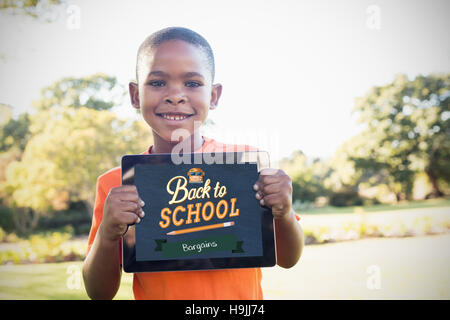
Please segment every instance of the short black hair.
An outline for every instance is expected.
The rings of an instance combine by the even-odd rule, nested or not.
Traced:
[[[163,29],[156,32],[147,37],[140,46],[138,50],[136,68],[136,80],[139,81],[139,70],[143,59],[149,50],[156,48],[159,45],[167,41],[174,40],[181,40],[191,44],[203,50],[206,55],[208,65],[208,69],[210,69],[212,82],[214,81],[215,71],[215,65],[213,51],[206,39],[194,31],[183,27],[169,27],[164,29]]]

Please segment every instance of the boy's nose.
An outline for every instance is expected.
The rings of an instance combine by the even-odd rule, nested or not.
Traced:
[[[182,97],[167,97],[165,100],[165,102],[169,104],[173,104],[175,105],[180,104],[185,102],[185,99]]]
[[[173,104],[176,105],[181,103],[185,103],[186,99],[184,94],[180,91],[176,91],[178,92],[173,92],[168,94],[167,97],[165,97],[164,101],[169,104]]]

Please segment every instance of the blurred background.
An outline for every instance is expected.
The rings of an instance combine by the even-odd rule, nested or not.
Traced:
[[[87,299],[81,276],[81,265],[86,253],[97,176],[120,164],[121,155],[144,152],[152,142],[151,131],[129,102],[128,83],[134,80],[137,48],[146,36],[167,26],[183,26],[199,32],[210,42],[216,58],[216,79],[224,88],[218,109],[210,112],[208,120],[202,129],[204,134],[222,142],[254,145],[270,153],[272,166],[286,171],[293,180],[293,207],[300,216],[307,243],[300,262],[293,268],[286,270],[276,267],[263,270],[263,290],[266,299],[450,299],[450,43],[448,39],[450,3],[444,0],[399,1],[296,1],[292,0],[246,1],[142,1],[0,0],[0,299]],[[132,275],[124,274],[117,299],[132,299]]]

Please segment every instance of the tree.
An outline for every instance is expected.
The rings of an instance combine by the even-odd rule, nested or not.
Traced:
[[[366,157],[366,152],[365,147],[367,147],[366,140],[363,135],[358,135],[344,142],[335,152],[329,161],[329,166],[333,169],[330,175],[324,182],[325,186],[334,192],[344,189],[352,189],[356,191],[359,183],[363,178],[364,173],[355,166],[354,162],[350,160],[351,155],[356,155],[355,152],[362,157]]]
[[[19,14],[28,16],[37,19],[44,16],[44,20],[50,21],[53,20],[45,16],[52,12],[52,10],[63,2],[62,0],[0,0],[0,10],[5,12],[9,12],[13,14]]]
[[[28,114],[22,114],[16,119],[12,119],[12,108],[9,106],[0,104],[0,112],[2,117],[0,123],[0,184],[4,182],[6,178],[6,169],[11,162],[20,160],[21,157],[30,136],[29,128],[30,120]],[[0,202],[6,197],[0,189]]]
[[[25,113],[20,115],[17,119],[10,118],[6,123],[0,126],[0,152],[5,152],[14,147],[15,147],[22,151],[24,150],[30,136],[29,125],[30,127],[30,119],[29,114]]]
[[[120,166],[122,156],[126,154],[134,154],[143,152],[152,141],[150,130],[141,122],[120,119],[113,113],[106,111],[95,110],[84,107],[62,109],[54,106],[50,111],[54,116],[48,122],[44,130],[31,138],[26,147],[21,161],[13,162],[7,167],[6,180],[2,187],[4,193],[8,194],[11,201],[10,205],[22,208],[31,208],[36,215],[41,215],[48,211],[64,209],[69,201],[83,201],[91,214],[95,198],[95,187],[97,177],[113,167]]]
[[[314,202],[315,199],[320,196],[325,196],[329,193],[325,187],[323,181],[330,175],[331,170],[327,164],[318,159],[314,159],[312,163],[308,163],[307,158],[303,152],[299,150],[293,152],[291,156],[280,161],[280,168],[284,170],[292,179],[293,193],[293,199],[303,201]]]
[[[12,107],[6,104],[4,104],[0,103],[0,126],[1,126],[8,122],[12,117]]]
[[[97,110],[108,110],[115,106],[122,104],[123,98],[127,93],[123,86],[117,82],[116,77],[105,75],[107,74],[98,73],[93,75],[79,78],[71,77],[67,77],[59,80],[41,90],[41,98],[33,102],[33,106],[39,111],[43,111],[48,110],[53,107],[65,108],[66,107],[76,108],[85,107]]]
[[[106,75],[101,73],[97,73],[90,76],[78,78],[72,77],[68,77],[58,80],[41,90],[41,97],[33,102],[32,105],[37,112],[33,115],[30,127],[30,131],[33,136],[43,132],[47,126],[48,120],[56,117],[60,117],[66,109],[89,108],[95,110],[111,110],[113,107],[122,105],[123,99],[126,93],[124,87],[117,81],[116,77]]]
[[[333,169],[331,176],[325,182],[326,186],[336,192],[350,193],[357,194],[360,190],[361,185],[372,186],[384,184],[392,192],[396,195],[397,200],[400,200],[405,190],[411,190],[413,183],[414,173],[409,170],[397,170],[398,159],[392,157],[392,151],[389,145],[380,146],[379,142],[380,138],[375,132],[368,130],[364,131],[348,140],[341,145],[330,160],[330,165]]]
[[[42,90],[41,98],[33,103],[36,111],[33,115],[21,114],[17,120],[11,119],[0,127],[0,137],[1,167],[6,169],[0,180],[0,193],[5,203],[15,208],[13,217],[19,230],[25,233],[35,226],[40,216],[51,210],[61,210],[67,207],[69,202],[83,201],[91,213],[95,194],[95,185],[97,176],[109,169],[120,164],[120,156],[127,153],[142,152],[151,142],[150,132],[143,124],[129,120],[119,120],[110,110],[115,106],[121,104],[125,91],[115,78],[102,74],[95,74],[89,77],[79,78],[69,77],[59,80]],[[8,116],[8,108],[1,108],[2,114]]]
[[[439,180],[450,182],[450,167],[448,161],[450,157],[450,74],[433,74],[428,76],[419,75],[414,80],[410,80],[404,75],[398,75],[393,82],[384,86],[371,88],[364,97],[356,99],[354,111],[359,114],[359,122],[365,124],[366,128],[363,134],[366,140],[371,142],[366,157],[357,156],[352,158],[356,166],[363,169],[385,170],[394,181],[401,186],[401,190],[408,198],[411,193],[415,173],[419,171],[425,171],[433,187],[433,196],[443,196],[439,186]]]

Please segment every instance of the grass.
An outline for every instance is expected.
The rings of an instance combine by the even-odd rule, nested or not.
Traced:
[[[299,210],[298,214],[337,214],[342,213],[369,212],[392,211],[396,210],[411,209],[427,208],[444,207],[450,207],[450,199],[429,199],[431,200],[413,201],[407,201],[401,202],[397,204],[384,204],[361,206],[335,207],[331,206],[327,206],[320,208],[315,208],[303,210]]]
[[[405,238],[378,238],[310,246],[305,247],[301,260],[295,267],[286,270],[278,267],[263,269],[263,290],[266,299],[450,299],[450,234]],[[82,284],[81,273],[81,262],[0,266],[0,299],[88,299]],[[132,274],[123,274],[121,287],[115,299],[133,299],[132,288]],[[371,289],[368,283],[373,276],[371,266],[375,266],[379,272],[379,288]]]
[[[19,299],[68,300],[76,300],[89,299],[86,293],[83,282],[81,272],[82,262],[51,263],[43,264],[13,265],[0,266],[0,299]],[[132,286],[132,274],[126,274],[124,273],[119,291],[114,299],[133,299]]]

